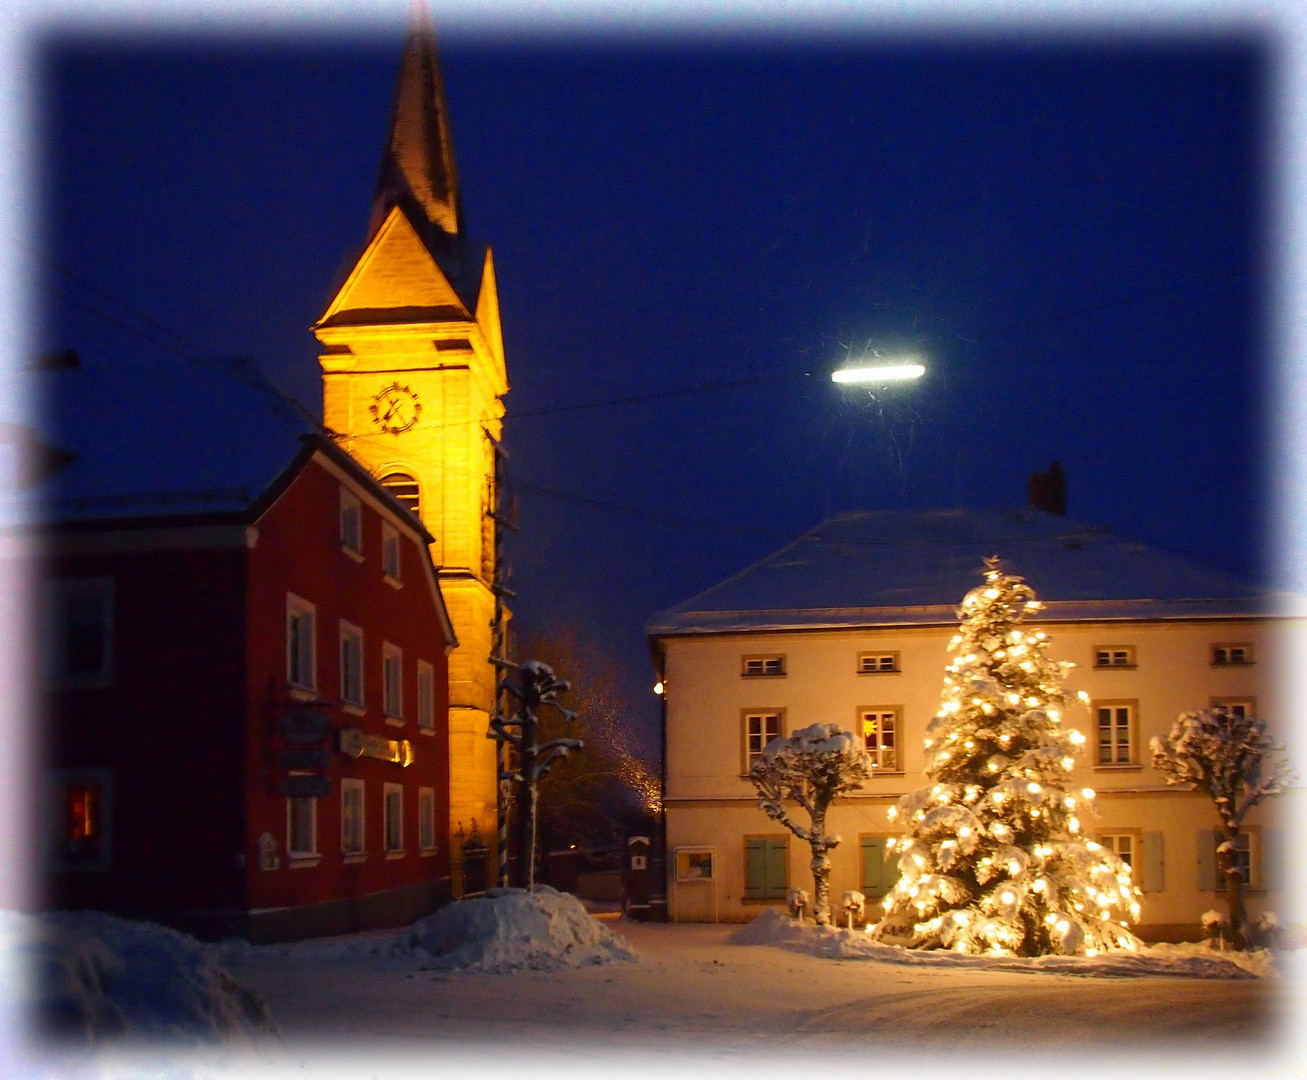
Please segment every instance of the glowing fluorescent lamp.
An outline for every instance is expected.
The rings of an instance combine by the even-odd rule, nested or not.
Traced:
[[[925,372],[924,366],[916,363],[907,364],[843,368],[832,373],[832,381],[839,383],[875,383],[913,379],[921,377]]]

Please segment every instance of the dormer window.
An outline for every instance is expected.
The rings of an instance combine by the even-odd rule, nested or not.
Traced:
[[[785,675],[785,656],[777,654],[770,655],[759,655],[742,657],[741,675],[745,677],[781,677]]]

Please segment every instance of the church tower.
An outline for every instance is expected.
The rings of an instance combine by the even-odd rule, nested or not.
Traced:
[[[446,106],[432,29],[423,20],[412,30],[405,49],[364,251],[313,330],[321,344],[325,425],[354,457],[418,515],[435,540],[431,552],[458,641],[449,663],[450,824],[492,835],[496,819],[496,744],[486,736],[495,701],[496,671],[490,662],[495,533],[488,513],[494,505],[495,460],[507,383],[493,262],[488,247],[471,244],[465,237]]]

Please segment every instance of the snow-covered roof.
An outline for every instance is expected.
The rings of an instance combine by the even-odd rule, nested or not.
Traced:
[[[1288,613],[1291,599],[1184,556],[1113,535],[1106,530],[1033,509],[894,511],[849,512],[834,516],[766,558],[705,591],[652,617],[646,631],[652,637],[704,633],[840,627],[952,624],[963,595],[980,582],[985,557],[998,555],[1005,571],[1024,577],[1042,601],[1041,621],[1112,620],[1249,617]]]
[[[262,382],[257,372],[236,362],[168,363],[89,356],[73,367],[39,373],[34,423],[47,443],[74,456],[46,482],[14,496],[7,516],[45,524],[83,521],[242,513],[274,483],[301,450],[304,437],[315,429],[296,409]]]

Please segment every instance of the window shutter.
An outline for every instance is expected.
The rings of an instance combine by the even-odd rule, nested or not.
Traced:
[[[766,851],[765,842],[761,839],[747,839],[746,844],[746,885],[744,894],[746,898],[760,898],[765,895],[766,879]]]
[[[1142,892],[1160,892],[1164,890],[1164,870],[1163,835],[1160,831],[1144,832],[1142,839],[1142,849],[1139,864],[1139,875],[1138,886]]]
[[[1199,891],[1215,891],[1217,887],[1216,876],[1216,835],[1214,829],[1198,830],[1197,837],[1198,884]]]
[[[1262,829],[1260,836],[1260,888],[1267,890],[1276,890],[1284,887],[1284,853],[1282,845],[1282,832],[1278,829]]]
[[[869,896],[882,896],[888,890],[887,871],[885,864],[885,838],[877,837],[863,837],[861,842],[862,856],[862,891]]]
[[[766,897],[784,897],[786,893],[788,845],[786,839],[771,839],[766,841]]]

